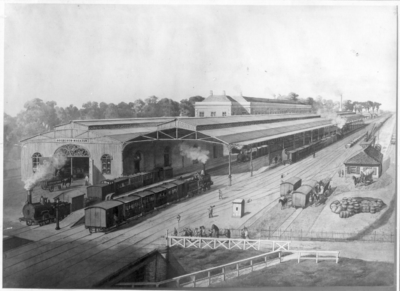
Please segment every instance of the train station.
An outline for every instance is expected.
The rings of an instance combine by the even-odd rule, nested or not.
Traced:
[[[318,149],[339,139],[345,134],[364,126],[364,116],[349,112],[341,112],[335,116],[345,121],[340,127],[335,120],[324,118],[317,114],[288,114],[240,115],[224,117],[211,117],[147,118],[92,120],[78,120],[58,126],[54,130],[37,135],[22,141],[21,166],[21,179],[25,180],[32,175],[44,160],[60,155],[66,158],[63,172],[71,173],[75,180],[88,176],[90,184],[95,184],[102,180],[146,172],[163,172],[172,170],[174,176],[201,170],[205,167],[209,169],[226,164],[231,170],[231,163],[235,161],[240,153],[247,153],[247,162],[263,156],[264,166],[287,161],[294,162]],[[248,155],[251,148],[254,154]]]

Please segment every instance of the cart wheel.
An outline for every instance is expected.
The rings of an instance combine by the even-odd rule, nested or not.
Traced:
[[[46,219],[48,220],[44,220],[46,221],[44,222],[46,225],[50,223],[51,220],[50,219]]]
[[[28,226],[32,226],[32,220],[28,219],[26,222],[27,227]]]
[[[70,181],[66,183],[65,182],[65,187],[68,188],[71,186],[71,182]]]
[[[51,186],[48,190],[50,191],[48,192],[53,192],[54,190],[54,186]]]
[[[43,222],[39,222],[39,226],[43,226]]]
[[[90,226],[89,229],[90,234],[92,234],[94,232],[92,228]]]
[[[62,189],[62,185],[58,185],[58,189],[61,190]]]

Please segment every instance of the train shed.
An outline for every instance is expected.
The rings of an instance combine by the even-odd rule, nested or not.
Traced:
[[[106,120],[79,120],[58,126],[54,130],[31,137],[22,141],[21,170],[22,180],[26,180],[45,159],[60,155],[66,158],[64,170],[71,173],[75,179],[81,174],[88,177],[91,185],[103,180],[146,172],[168,173],[169,177],[202,170],[204,165],[208,168],[231,163],[231,156],[243,149],[262,148],[259,152],[265,157],[266,165],[282,162],[282,151],[291,150],[335,139],[337,135],[337,127],[333,121],[314,114],[293,114],[271,115],[255,115],[201,118],[141,118]],[[356,126],[361,124],[359,119],[354,117],[348,122]],[[192,157],[193,151],[205,155],[204,159]]]

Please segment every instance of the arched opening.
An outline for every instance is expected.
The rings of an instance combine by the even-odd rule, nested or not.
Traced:
[[[75,179],[80,179],[84,180],[87,175],[90,181],[91,181],[90,177],[91,173],[89,160],[90,156],[89,152],[81,146],[73,144],[68,144],[60,147],[55,151],[53,157],[56,163],[56,167],[58,170],[58,175],[71,175]]]

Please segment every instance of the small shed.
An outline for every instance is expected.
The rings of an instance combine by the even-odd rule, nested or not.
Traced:
[[[302,185],[302,181],[300,178],[296,177],[292,177],[282,182],[280,186],[280,194],[281,196],[285,196],[289,193],[297,189]]]
[[[245,203],[244,199],[235,199],[232,203],[233,208],[232,209],[232,217],[236,217],[240,218],[244,216],[245,207]]]

